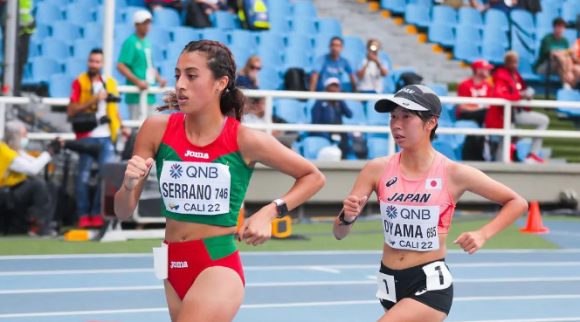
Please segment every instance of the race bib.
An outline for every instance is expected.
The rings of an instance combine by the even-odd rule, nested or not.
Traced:
[[[173,161],[165,160],[163,166],[159,181],[161,193],[166,210],[174,213],[198,215],[216,215],[229,213],[231,177],[228,166],[216,163],[205,163]]]
[[[451,286],[452,282],[452,276],[445,262],[441,261],[437,261],[427,265],[422,268],[426,276],[426,287],[427,291],[432,291],[446,289]]]
[[[378,287],[376,295],[377,298],[389,301],[395,303],[397,302],[396,290],[395,281],[393,276],[378,272],[377,277],[377,287]]]
[[[385,241],[391,248],[408,250],[423,251],[431,251],[439,249],[439,242],[437,228],[439,217],[439,206],[415,206],[399,205],[387,203],[381,201],[380,208]]]

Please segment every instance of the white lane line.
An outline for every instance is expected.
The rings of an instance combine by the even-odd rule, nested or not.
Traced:
[[[379,265],[375,264],[347,264],[343,265],[286,265],[264,266],[245,266],[244,271],[263,271],[286,270],[316,270],[336,273],[346,269],[378,269]],[[65,270],[43,271],[12,271],[0,272],[0,277],[5,276],[19,276],[42,275],[102,274],[145,273],[153,272],[153,268],[139,268],[137,269],[107,269],[85,270]],[[507,262],[503,263],[499,262],[463,263],[447,264],[452,268],[479,268],[488,267],[492,268],[505,267],[559,267],[580,266],[580,261],[572,261],[548,262]]]
[[[157,290],[162,290],[164,285],[150,285],[146,286],[132,286],[110,287],[95,287],[73,288],[54,288],[30,289],[0,290],[0,295],[29,294],[54,293],[100,292],[134,291]],[[291,282],[279,282],[247,283],[245,287],[285,287],[308,286],[328,286],[351,285],[367,285],[376,283],[376,277],[369,275],[367,280],[333,281],[313,281]],[[470,279],[454,279],[453,283],[511,283],[534,282],[576,282],[580,281],[580,277],[535,277],[531,278],[492,278]]]
[[[337,269],[333,268],[329,268],[324,266],[313,266],[309,269],[313,270],[332,273],[338,274],[342,272],[341,271]]]
[[[51,312],[23,313],[0,314],[0,319],[7,319],[36,317],[59,316],[89,315],[106,314],[141,313],[167,312],[167,308],[161,308],[134,309],[112,310],[78,311]],[[243,309],[283,308],[296,307],[309,307],[332,306],[357,305],[377,305],[378,300],[360,300],[358,301],[341,301],[319,302],[276,303],[260,304],[249,304],[240,306]],[[453,301],[482,301],[515,300],[541,300],[564,299],[580,299],[580,294],[573,294],[569,295],[551,295],[529,296],[469,297],[457,297]],[[559,320],[557,319],[535,320],[526,319],[520,320],[499,320],[477,321],[470,322],[506,322],[533,321],[537,322],[560,321],[574,321],[579,318],[568,318]]]
[[[98,258],[152,258],[152,253],[116,253],[112,254],[66,254],[44,255],[12,255],[0,256],[0,260],[31,260],[54,259],[67,259]],[[245,251],[241,252],[241,256],[269,256],[273,255],[288,256],[309,256],[332,255],[369,255],[382,254],[382,251],[372,250],[356,250],[354,251],[267,251],[261,252]],[[580,253],[580,247],[573,249],[509,249],[487,250],[479,250],[478,253],[501,254],[519,254],[542,253]],[[452,254],[465,254],[464,250],[448,250],[447,253]]]

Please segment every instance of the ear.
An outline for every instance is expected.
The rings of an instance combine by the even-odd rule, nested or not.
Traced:
[[[229,77],[228,76],[224,76],[220,78],[219,78],[216,83],[217,87],[220,93],[221,92],[225,90],[227,86],[229,81]]]
[[[427,129],[430,131],[432,131],[438,123],[438,118],[436,117],[431,117],[427,123]]]

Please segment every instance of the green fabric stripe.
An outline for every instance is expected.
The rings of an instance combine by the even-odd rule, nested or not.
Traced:
[[[228,256],[237,251],[237,246],[234,241],[234,235],[225,235],[223,236],[219,236],[208,238],[202,240],[206,248],[209,255],[212,260],[217,260]]]

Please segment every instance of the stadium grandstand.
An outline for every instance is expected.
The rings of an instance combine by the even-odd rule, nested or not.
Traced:
[[[122,223],[115,217],[114,196],[122,185],[135,138],[146,117],[158,113],[154,108],[165,104],[163,95],[175,86],[175,65],[189,41],[215,40],[230,48],[237,66],[237,83],[247,97],[243,124],[269,133],[290,149],[312,162],[326,176],[326,187],[283,219],[273,221],[271,241],[257,247],[239,243],[246,271],[246,298],[235,321],[323,322],[377,321],[384,312],[375,299],[377,264],[381,255],[384,229],[378,223],[381,209],[376,196],[371,196],[348,240],[336,242],[331,227],[362,168],[371,160],[402,151],[391,134],[389,114],[376,112],[375,103],[398,92],[405,85],[422,84],[434,91],[444,104],[432,146],[447,158],[473,166],[518,193],[531,204],[526,214],[470,258],[453,241],[463,232],[477,230],[498,214],[500,206],[470,192],[460,197],[448,238],[448,260],[456,281],[454,309],[446,322],[551,322],[580,321],[580,276],[575,268],[580,266],[580,203],[580,27],[580,0],[47,0],[0,0],[0,83],[0,299],[0,321],[34,322],[113,321],[169,321],[162,284],[153,277],[151,250],[163,241],[165,224],[156,166],[152,168],[133,216]],[[237,225],[292,188],[293,179],[264,165],[256,166],[241,209]],[[79,143],[84,137],[69,113],[97,95],[84,76],[94,72],[103,75],[101,89],[108,94],[98,99],[106,106],[95,126],[110,129],[107,136],[95,136],[89,145]],[[29,192],[14,198],[12,181],[2,177],[5,147],[16,141],[39,166],[23,170],[19,183],[32,178]],[[113,121],[108,106],[117,107],[123,127]],[[109,162],[102,162],[106,144]],[[90,60],[96,54],[104,59]]]

